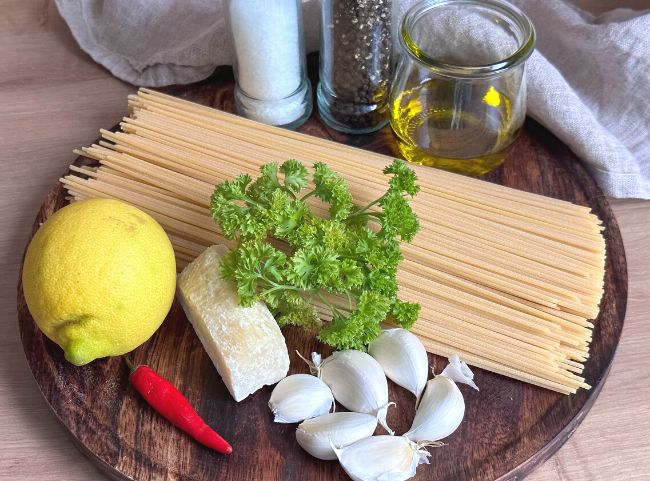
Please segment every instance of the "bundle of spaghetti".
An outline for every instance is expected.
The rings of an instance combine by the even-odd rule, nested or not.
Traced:
[[[590,387],[581,376],[589,351],[593,325],[603,293],[605,250],[601,221],[586,207],[426,167],[414,166],[422,190],[411,203],[420,220],[421,230],[411,244],[401,244],[404,257],[398,275],[400,299],[421,303],[421,316],[412,329],[430,352],[446,356],[456,353],[478,367],[566,394]],[[310,166],[319,161],[326,162],[348,182],[354,201],[362,205],[380,196],[386,189],[387,179],[381,171],[393,158],[308,135],[264,125],[234,115],[143,88],[129,99],[131,115],[123,119],[120,132],[101,130],[103,141],[75,152],[98,162],[98,167],[71,167],[73,173],[61,179],[72,200],[99,197],[122,199],[150,213],[166,229],[174,246],[180,269],[211,244],[222,243],[233,247],[210,218],[210,198],[215,184],[246,172],[254,177],[264,163],[296,159]],[[311,208],[320,215],[328,215],[323,205],[315,198]]]

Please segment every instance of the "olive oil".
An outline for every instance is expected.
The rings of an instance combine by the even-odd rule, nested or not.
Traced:
[[[510,98],[492,86],[480,88],[436,80],[430,80],[411,89],[404,90],[393,99],[391,105],[391,125],[398,139],[398,146],[405,159],[411,162],[474,176],[481,175],[499,166],[506,158],[509,146],[518,134],[521,119],[513,119]]]

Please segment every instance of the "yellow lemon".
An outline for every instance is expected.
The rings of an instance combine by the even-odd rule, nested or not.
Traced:
[[[146,341],[158,329],[168,312],[174,297],[176,278],[175,256],[170,241],[163,229],[152,217],[136,208],[121,201],[107,199],[91,199],[73,203],[59,210],[42,225],[33,238],[26,252],[22,277],[24,294],[30,313],[44,334],[63,348],[67,360],[76,365],[82,365],[101,357],[125,354]]]

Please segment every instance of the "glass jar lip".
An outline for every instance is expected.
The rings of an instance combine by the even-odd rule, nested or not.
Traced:
[[[402,19],[399,38],[402,48],[419,63],[443,76],[467,78],[476,77],[489,77],[497,75],[525,61],[532,53],[535,47],[536,37],[534,26],[528,17],[517,6],[502,0],[422,0],[409,8]],[[525,38],[516,51],[508,57],[489,64],[468,66],[447,63],[430,56],[416,48],[417,44],[410,35],[409,26],[432,9],[448,5],[470,5],[487,7],[507,16],[514,21],[524,34]]]

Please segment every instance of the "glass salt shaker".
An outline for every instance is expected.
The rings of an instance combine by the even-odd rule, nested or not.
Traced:
[[[236,82],[235,101],[238,114],[248,118],[268,124],[293,129],[297,128],[309,118],[312,110],[311,86],[306,74],[304,39],[302,27],[301,8],[301,0],[228,0],[226,5],[235,55],[234,69]]]
[[[317,92],[317,101],[320,114],[324,121],[333,128],[342,132],[358,134],[376,131],[388,123],[388,100],[392,52],[391,29],[392,0],[322,0],[321,15],[320,81]]]
[[[399,38],[401,51],[390,93],[391,125],[397,137],[397,144],[404,158],[413,162],[469,175],[481,175],[495,168],[505,160],[509,148],[521,129],[526,113],[525,62],[534,50],[535,32],[532,23],[518,8],[503,0],[423,0],[411,7],[403,17]]]

